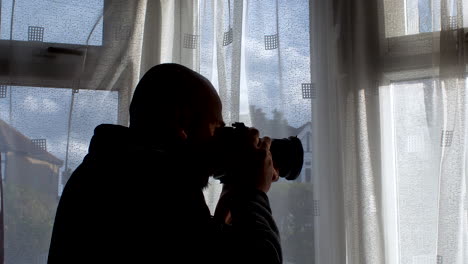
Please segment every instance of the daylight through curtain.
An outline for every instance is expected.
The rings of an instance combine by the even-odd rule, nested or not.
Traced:
[[[305,152],[303,169],[298,179],[292,182],[284,180],[274,184],[269,194],[274,216],[280,230],[285,263],[376,264],[468,263],[468,215],[466,137],[466,96],[465,29],[468,25],[468,2],[464,0],[300,0],[296,1],[276,0],[241,1],[233,0],[146,0],[136,1],[113,0],[1,0],[0,10],[0,146],[2,185],[4,252],[5,263],[45,263],[56,206],[70,173],[78,166],[86,153],[95,126],[102,123],[128,125],[128,108],[134,87],[143,73],[155,64],[170,62],[180,63],[198,71],[212,81],[222,99],[224,119],[228,125],[239,121],[258,128],[262,135],[279,138],[296,135],[301,139]],[[220,191],[220,184],[213,179],[204,194],[212,211]]]

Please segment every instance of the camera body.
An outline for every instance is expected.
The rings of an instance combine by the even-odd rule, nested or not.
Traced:
[[[240,156],[245,155],[247,151],[251,148],[251,144],[249,136],[249,128],[243,123],[234,123],[232,127],[223,127],[216,130],[213,143],[214,147],[213,164],[216,164],[214,170],[214,178],[219,180],[223,183],[230,182],[235,175],[238,165],[236,162]],[[279,176],[288,180],[295,180],[299,175],[301,171],[303,163],[304,153],[301,141],[295,135],[290,137],[281,139],[272,139],[270,150],[274,166],[279,170]]]

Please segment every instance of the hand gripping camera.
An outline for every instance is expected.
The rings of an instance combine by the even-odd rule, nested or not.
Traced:
[[[214,164],[216,164],[214,171],[214,178],[219,180],[223,183],[229,182],[231,177],[235,174],[236,168],[239,165],[234,163],[239,156],[244,154],[249,143],[249,128],[242,123],[234,123],[232,127],[223,127],[216,130],[213,143],[215,147]],[[290,137],[281,139],[272,139],[270,150],[275,168],[279,169],[279,176],[288,180],[295,180],[299,175],[301,171],[303,163],[304,153],[301,141],[295,135]]]

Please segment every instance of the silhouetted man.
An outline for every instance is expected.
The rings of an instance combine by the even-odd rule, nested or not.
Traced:
[[[221,114],[221,102],[215,90],[209,81],[197,73],[183,66],[175,64],[161,64],[150,69],[140,81],[135,91],[130,108],[130,126],[102,125],[96,127],[87,155],[72,175],[64,189],[56,214],[48,260],[49,264],[62,263],[280,263],[282,258],[278,232],[273,219],[266,194],[272,182],[278,180],[278,172],[273,168],[268,138],[259,139],[257,130],[250,130],[249,149],[235,161],[239,180],[225,186],[215,217],[211,216],[204,199],[202,191],[213,171],[211,145],[216,128],[224,126]]]

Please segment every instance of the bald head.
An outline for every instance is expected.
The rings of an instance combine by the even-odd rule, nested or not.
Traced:
[[[179,134],[182,129],[189,136],[198,136],[201,130],[209,124],[214,123],[222,122],[221,111],[221,103],[216,91],[210,82],[205,78],[196,72],[188,68],[178,64],[160,64],[150,69],[143,77],[138,84],[135,90],[130,107],[130,128],[143,133],[166,137]]]

